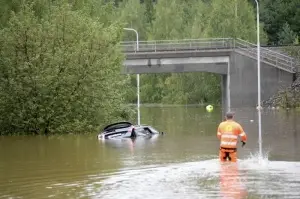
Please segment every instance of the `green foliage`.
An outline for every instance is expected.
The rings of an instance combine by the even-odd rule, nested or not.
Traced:
[[[300,61],[300,46],[298,45],[299,43],[299,39],[300,38],[296,37],[292,45],[290,45],[284,48],[283,51],[287,52],[289,55],[295,58],[299,61]],[[293,45],[294,44],[296,45]]]
[[[2,29],[0,33],[0,67],[1,71],[0,94],[0,123],[1,133],[24,132],[39,134],[43,133],[94,132],[103,124],[116,119],[126,111],[122,105],[124,93],[121,88],[126,83],[119,73],[123,57],[117,46],[120,39],[122,30],[120,25],[115,24],[105,27],[100,21],[93,19],[87,14],[81,11],[74,11],[68,3],[50,7],[51,11],[40,20],[36,17],[32,7],[25,4],[19,12],[13,14],[6,28]]]
[[[283,41],[282,34],[278,34],[282,29],[286,23],[290,26],[290,30],[294,32],[296,35],[300,35],[300,5],[299,0],[284,0],[286,1],[278,0],[266,0],[260,1],[261,13],[260,11],[261,20],[264,24],[264,28],[268,35],[269,39],[269,44],[277,44]]]
[[[164,91],[166,91],[166,89],[165,82],[166,78],[170,76],[170,74],[147,74],[145,75],[141,75],[141,99],[143,103],[161,103],[162,101],[163,96],[165,95]]]
[[[146,23],[148,23],[151,27],[152,23],[153,19],[154,21],[154,16],[155,12],[153,2],[152,0],[146,0],[144,1],[145,7],[145,13],[144,13],[146,20],[145,19]]]
[[[17,132],[32,132],[36,134],[58,132],[85,132],[94,131],[103,124],[123,118],[130,119],[134,109],[124,106],[125,102],[136,103],[136,75],[121,75],[120,71],[124,57],[117,47],[120,40],[136,40],[135,32],[122,30],[126,27],[138,30],[140,40],[171,40],[176,39],[224,37],[242,38],[251,42],[256,42],[256,6],[253,1],[243,0],[160,0],[156,1],[148,0],[24,0],[0,0],[0,90],[0,129],[2,133]],[[220,75],[205,73],[179,73],[177,74],[153,74],[141,75],[141,103],[168,103],[185,104],[220,103],[221,98]],[[260,2],[261,12],[261,43],[290,44],[299,42],[300,22],[299,0],[265,0]],[[296,56],[298,51],[289,47],[289,52]]]
[[[6,25],[12,11],[17,12],[19,9],[19,4],[20,4],[18,0],[0,0],[0,28]]]
[[[278,34],[278,39],[279,39],[278,43],[281,45],[285,45],[292,44],[296,41],[297,37],[296,33],[292,30],[291,29],[288,23],[285,23],[282,28],[280,32]]]
[[[200,1],[198,6],[199,8],[198,15],[194,23],[194,32],[197,37],[201,36],[210,37],[228,38],[229,37],[236,38],[240,38],[252,42],[256,42],[256,21],[253,8],[247,0],[235,0],[234,3],[230,0],[215,0],[210,4],[204,3]],[[261,43],[265,43],[268,39],[262,30],[261,35]]]
[[[71,0],[73,1],[80,2],[80,5],[76,6],[74,4],[73,9],[77,10],[81,10],[85,13],[87,13],[90,17],[95,18],[105,26],[109,26],[113,23],[121,22],[118,20],[117,9],[114,5],[113,1],[106,2],[106,0],[84,0],[86,1],[78,0]],[[59,2],[62,0],[56,0]]]
[[[213,103],[217,104],[220,103],[221,96],[220,95],[220,76],[214,74],[206,73],[189,73],[185,74],[174,74],[166,80],[166,92],[169,94],[164,96],[163,101],[164,103],[187,104],[198,104]]]
[[[153,25],[151,29],[150,30],[148,37],[149,40],[155,40],[176,39],[181,39],[186,38],[184,32],[186,31],[185,29],[185,25],[183,19],[183,13],[184,15],[183,7],[181,4],[180,0],[166,0],[164,1],[158,1],[158,2],[155,6],[156,13],[155,14],[155,20],[153,21]]]
[[[133,28],[138,31],[140,40],[146,40],[147,29],[146,26],[146,19],[144,13],[145,13],[145,9],[144,5],[140,4],[139,0],[125,0],[119,5],[118,12],[118,16],[123,23],[124,27],[131,28]],[[125,30],[123,40],[128,41],[135,41],[136,39],[136,35],[134,32]]]
[[[208,26],[207,26],[209,19],[210,21],[210,16],[211,15],[207,14],[211,12],[211,5],[202,1],[198,1],[198,2],[195,7],[197,8],[194,16],[194,20],[191,26],[191,38],[196,38],[194,39],[200,38],[205,36],[205,32],[207,32],[207,30]]]
[[[296,36],[295,40],[294,40],[293,44],[298,45],[300,41],[299,36]]]

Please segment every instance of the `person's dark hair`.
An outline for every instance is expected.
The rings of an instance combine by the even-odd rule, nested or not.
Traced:
[[[227,120],[228,119],[233,119],[234,115],[234,113],[232,112],[227,112],[225,116]]]

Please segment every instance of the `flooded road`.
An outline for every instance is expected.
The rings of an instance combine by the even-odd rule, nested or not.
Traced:
[[[217,108],[211,113],[206,113],[203,107],[143,107],[141,111],[141,123],[151,125],[166,134],[148,139],[98,141],[95,135],[83,136],[67,135],[47,137],[0,137],[0,198],[60,198],[95,198],[108,199],[112,198],[133,199],[170,199],[231,198],[236,199],[253,198],[300,198],[300,111],[270,110],[265,110],[262,115],[263,151],[265,157],[261,160],[257,159],[258,145],[258,134],[257,113],[255,109],[236,109],[236,120],[242,124],[249,140],[243,149],[239,143],[237,164],[221,164],[218,160],[218,147],[219,143],[216,137],[216,129],[223,116],[221,110]]]

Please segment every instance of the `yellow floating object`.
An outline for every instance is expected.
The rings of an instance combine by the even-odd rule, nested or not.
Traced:
[[[207,104],[206,109],[208,112],[212,112],[213,110],[213,106],[212,105],[208,105]]]

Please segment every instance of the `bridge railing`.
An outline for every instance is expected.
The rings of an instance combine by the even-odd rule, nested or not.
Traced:
[[[211,39],[197,39],[175,40],[168,40],[146,41],[140,41],[139,44],[139,52],[150,52],[171,51],[182,51],[182,50],[186,51],[191,50],[191,51],[200,50],[205,50],[233,48],[233,40],[230,38],[215,38]],[[122,49],[123,51],[128,53],[133,52],[137,52],[137,46],[135,41],[126,41],[121,43]]]
[[[261,60],[273,65],[276,67],[279,67],[286,70],[294,72],[296,71],[296,63],[295,59],[291,57],[276,51],[271,50],[267,48],[262,47],[260,48]],[[256,59],[257,57],[257,45],[251,43],[241,39],[236,39],[234,42],[234,48],[243,51],[249,55],[250,56]]]

